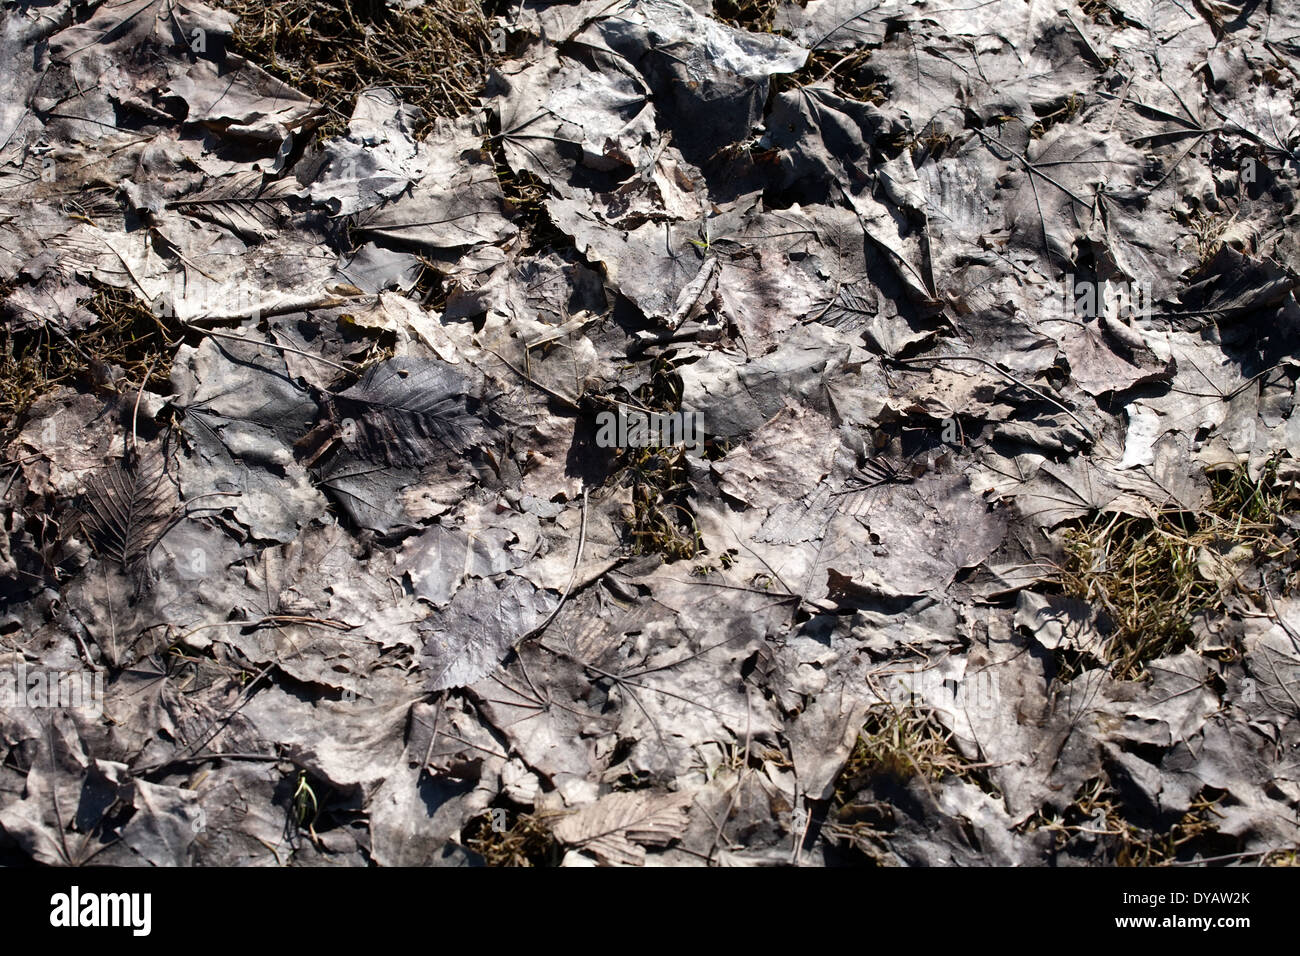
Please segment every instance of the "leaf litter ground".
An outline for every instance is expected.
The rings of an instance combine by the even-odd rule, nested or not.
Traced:
[[[0,397],[7,419],[0,566],[0,859],[55,864],[1046,864],[1293,863],[1300,836],[1300,607],[1297,603],[1297,148],[1297,15],[1265,5],[1229,19],[1199,6],[1115,0],[1042,10],[1011,0],[965,8],[922,2],[601,0],[572,4],[102,2],[5,9],[0,127]],[[699,448],[601,447],[607,416],[678,416],[701,427]]]

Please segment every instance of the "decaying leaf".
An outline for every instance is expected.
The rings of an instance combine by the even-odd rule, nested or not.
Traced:
[[[107,467],[101,475],[89,478],[87,482],[85,523],[100,553],[120,564],[125,570],[134,570],[173,526],[185,516],[185,507],[179,500],[176,477],[169,473],[165,452],[151,450],[142,455],[133,451]]]
[[[686,805],[690,800],[689,794],[656,795],[637,792],[617,792],[606,795],[592,804],[558,820],[552,828],[556,838],[563,843],[590,853],[606,865],[644,865],[646,846],[662,847],[681,835],[687,823]]]
[[[254,240],[266,238],[283,222],[286,200],[298,195],[297,184],[290,180],[268,181],[257,171],[233,173],[208,185],[205,189],[174,201],[169,205],[196,216],[214,221],[240,236]]]
[[[361,381],[336,397],[335,404],[340,421],[351,419],[356,426],[344,438],[350,449],[366,460],[396,465],[417,465],[466,451],[487,434],[481,415],[482,401],[473,395],[470,380],[443,361],[392,359],[371,367]]]

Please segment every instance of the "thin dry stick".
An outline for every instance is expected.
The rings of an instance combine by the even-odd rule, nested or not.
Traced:
[[[527,382],[561,403],[570,410],[579,411],[579,405],[573,400],[553,390],[533,379],[526,373],[518,368],[494,349],[484,344],[483,348],[495,356],[512,371]]]
[[[746,685],[746,728],[744,757],[740,772],[736,781],[732,786],[728,804],[718,823],[706,862],[711,863],[725,829],[726,823],[734,809],[740,795],[740,791],[746,781],[750,769],[749,764],[751,748],[751,707],[750,688]]]
[[[1089,438],[1095,441],[1097,435],[1074,412],[1061,402],[1017,378],[993,362],[976,356],[941,355],[936,356],[909,358],[896,358],[891,361],[906,364],[913,364],[922,362],[967,361],[979,363],[993,370],[1013,383],[1062,410],[1081,427]]]
[[[355,369],[332,361],[305,351],[294,348],[260,340],[221,332],[211,329],[207,329],[188,323],[183,323],[187,329],[203,334],[234,341],[296,354],[330,366],[346,373],[353,373]]]
[[[580,533],[577,551],[569,580],[556,606],[541,624],[526,634],[522,640],[527,640],[542,634],[556,617],[572,589],[581,560],[584,548],[587,528],[587,516],[588,490],[584,487],[583,491]]]
[[[440,692],[438,707],[435,713],[431,729],[431,734],[430,739],[421,767],[425,772],[429,772],[429,764],[437,738],[439,734],[439,725],[446,698],[445,692]]]
[[[138,413],[144,389],[150,377],[157,362],[157,357],[150,364],[144,375],[133,406],[132,427],[132,443],[131,454],[135,454],[138,446],[137,429]]]

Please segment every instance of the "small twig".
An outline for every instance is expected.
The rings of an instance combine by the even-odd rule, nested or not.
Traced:
[[[1199,866],[1210,863],[1222,862],[1265,856],[1274,850],[1258,850],[1256,851],[1248,851],[1212,857],[1203,857],[1181,861],[1170,861],[1160,865],[1171,866]]]
[[[907,358],[895,358],[891,361],[902,364],[911,364],[924,362],[965,361],[975,362],[991,369],[1018,386],[1025,389],[1043,400],[1048,402],[1064,412],[1083,429],[1089,439],[1096,441],[1096,434],[1075,413],[1064,404],[1012,375],[998,365],[988,360],[974,356],[942,355],[938,356]]]
[[[494,349],[485,345],[481,347],[495,356],[512,371],[525,381],[561,403],[567,408],[573,411],[579,411],[580,407],[575,401],[553,390],[537,381],[514,365]]]
[[[585,543],[587,527],[587,513],[588,493],[585,487],[583,493],[580,532],[577,551],[569,580],[564,589],[557,604],[544,621],[525,635],[520,641],[531,639],[543,633],[556,617],[572,589],[580,565]]]
[[[296,354],[333,367],[349,374],[354,373],[355,369],[332,361],[305,351],[290,347],[237,335],[220,332],[215,330],[202,328],[186,321],[183,325],[188,329],[200,334],[213,336],[247,344],[269,348]]]
[[[139,387],[133,408],[132,423],[132,445],[131,452],[133,456],[136,452],[138,446],[137,429],[138,413],[144,390],[157,362],[157,357],[151,361]]]

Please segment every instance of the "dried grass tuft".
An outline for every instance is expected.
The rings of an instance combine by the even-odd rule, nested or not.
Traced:
[[[219,5],[239,17],[233,36],[233,50],[325,105],[331,117],[318,133],[324,138],[343,132],[359,92],[380,86],[395,90],[403,100],[422,108],[429,118],[462,115],[476,106],[487,72],[496,60],[491,37],[492,23],[480,4],[463,0],[432,0],[408,9],[379,0],[286,0],[218,0]]]

